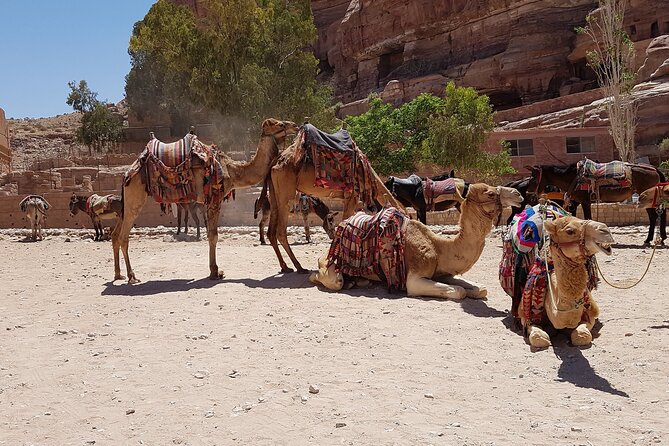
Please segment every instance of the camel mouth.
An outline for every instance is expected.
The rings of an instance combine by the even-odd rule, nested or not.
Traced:
[[[596,242],[595,244],[599,251],[603,253],[608,256],[612,255],[612,252],[611,243],[606,243]]]

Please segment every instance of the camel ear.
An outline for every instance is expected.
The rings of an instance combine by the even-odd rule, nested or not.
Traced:
[[[555,236],[557,232],[557,226],[555,221],[548,220],[543,222],[543,229],[548,232],[549,236]]]
[[[337,211],[335,212],[334,212],[331,214],[333,217],[339,214],[339,212]]]

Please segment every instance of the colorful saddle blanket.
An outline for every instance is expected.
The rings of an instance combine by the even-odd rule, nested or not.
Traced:
[[[328,253],[328,266],[335,264],[336,271],[353,276],[367,276],[375,274],[387,283],[389,290],[394,289],[401,290],[406,288],[406,269],[404,255],[404,231],[407,218],[402,212],[393,207],[387,207],[375,215],[370,216],[360,212],[340,223],[337,228]]]
[[[445,201],[450,201],[454,200],[458,201],[462,201],[462,195],[465,183],[464,180],[453,178],[449,178],[438,181],[434,181],[429,178],[422,182],[424,199],[427,207],[429,208],[433,208],[435,204]]]
[[[121,201],[121,197],[117,195],[110,194],[102,196],[96,194],[92,194],[86,201],[86,212],[88,213],[101,214],[107,211],[111,208],[111,202],[115,200],[117,201]]]
[[[154,137],[150,140],[145,149],[126,174],[124,182],[127,185],[131,178],[141,172],[143,181],[149,194],[159,203],[189,203],[197,200],[197,191],[193,181],[193,161],[197,160],[205,171],[205,182],[203,192],[205,202],[217,199],[223,187],[223,170],[212,149],[199,141],[195,135],[189,134],[182,139],[173,143],[165,144]]]
[[[629,183],[632,179],[632,167],[628,164],[621,161],[612,161],[608,163],[597,163],[586,158],[578,162],[576,166],[578,173],[582,178],[588,181],[603,181],[607,183],[621,183],[625,182]]]
[[[310,124],[305,124],[298,137],[298,142],[305,150],[306,156],[312,160],[315,170],[315,186],[343,191],[349,193],[355,192],[366,205],[373,205],[376,192],[376,184],[374,180],[374,171],[366,156],[357,146],[347,131],[343,129],[333,134],[324,133]]]

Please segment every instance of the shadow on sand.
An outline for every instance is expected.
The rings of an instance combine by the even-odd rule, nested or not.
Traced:
[[[109,282],[105,284],[105,288],[100,295],[107,296],[146,296],[159,294],[163,293],[180,292],[198,289],[209,289],[223,282],[219,280],[211,280],[207,278],[201,279],[179,279],[157,280],[142,282],[133,285],[125,283],[125,281]]]

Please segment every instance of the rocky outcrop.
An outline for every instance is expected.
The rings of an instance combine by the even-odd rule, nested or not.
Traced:
[[[375,91],[386,95],[393,102],[406,102],[422,91],[440,90],[451,78],[460,85],[471,86],[489,95],[498,110],[514,107],[586,90],[595,87],[594,74],[587,68],[585,58],[589,43],[584,36],[577,36],[574,28],[585,23],[585,17],[596,8],[597,0],[451,0],[447,1],[417,0],[409,2],[401,0],[320,0],[311,2],[320,37],[325,36],[317,45],[316,54],[322,61],[321,65],[333,69],[336,96],[345,103],[356,101]],[[640,48],[639,66],[643,63],[645,49],[652,38],[669,31],[669,10],[666,3],[653,0],[632,0],[626,16],[627,31]],[[339,19],[345,3],[349,3],[343,17]]]

